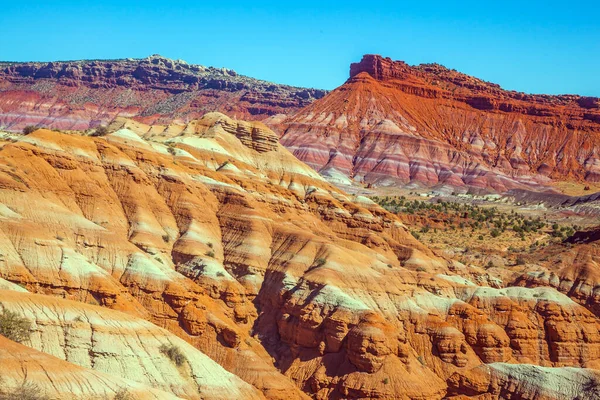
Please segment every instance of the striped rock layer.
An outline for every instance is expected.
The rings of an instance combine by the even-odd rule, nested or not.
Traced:
[[[360,62],[351,65],[349,80],[343,85],[292,115],[270,117],[266,122],[280,133],[282,143],[297,157],[334,182],[348,184],[357,181],[382,186],[406,185],[500,192],[520,188],[536,188],[552,180],[585,180],[596,183],[600,178],[600,99],[568,95],[559,96],[533,95],[503,90],[498,86],[435,64],[412,66],[375,55],[366,55]]]
[[[25,382],[37,385],[52,398],[113,398],[123,389],[139,399],[207,398],[334,399],[344,398],[435,399],[480,395],[487,399],[514,398],[549,399],[584,394],[596,385],[600,363],[600,327],[597,308],[550,284],[524,285],[494,275],[483,268],[442,258],[412,237],[398,218],[364,197],[349,195],[336,188],[274,140],[274,133],[261,123],[237,121],[217,112],[187,123],[148,125],[128,119],[116,119],[103,137],[38,130],[28,135],[3,134],[0,151],[0,307],[26,317],[32,324],[32,337],[20,345],[0,337],[1,391],[9,391]],[[162,348],[178,348],[186,359],[178,366]]]

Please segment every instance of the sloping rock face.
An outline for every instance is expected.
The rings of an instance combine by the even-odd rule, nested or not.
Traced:
[[[264,398],[259,391],[224,369],[211,359],[183,340],[147,321],[101,307],[46,296],[9,292],[1,294],[2,306],[6,309],[17,312],[33,321],[33,334],[29,344],[33,348],[67,362],[54,361],[48,356],[41,356],[42,361],[35,365],[27,361],[36,353],[17,348],[12,356],[0,355],[0,360],[8,374],[4,375],[3,384],[9,387],[20,384],[24,377],[46,388],[62,398],[76,398],[80,395],[90,395],[88,387],[98,395],[110,395],[122,388],[139,387],[147,391],[146,398],[178,398],[201,399]],[[185,365],[178,367],[160,350],[161,346],[177,346],[186,355]],[[15,344],[1,347],[10,354]],[[38,372],[37,368],[42,368],[43,376],[34,377]],[[77,379],[78,374],[84,375],[85,379]],[[10,365],[10,357],[16,365]],[[49,385],[43,379],[51,380]]]
[[[600,367],[600,327],[597,316],[582,304],[551,287],[509,287],[483,269],[443,259],[413,238],[397,217],[366,198],[346,194],[330,184],[274,140],[275,134],[261,123],[239,121],[215,112],[186,124],[152,125],[117,117],[104,138],[39,130],[26,136],[4,135],[0,156],[0,308],[19,313],[33,322],[33,333],[26,347],[12,343],[0,355],[0,364],[11,388],[27,377],[57,397],[76,387],[77,398],[112,397],[123,386],[140,398],[200,398],[338,399],[342,398],[433,399],[477,393],[545,393],[545,382],[531,392],[526,374],[503,373],[476,386],[470,383],[478,370],[497,365],[537,364],[562,377],[570,367]],[[160,350],[162,345],[179,347],[187,359],[179,368]],[[594,372],[585,372],[585,385],[596,383]],[[143,388],[152,388],[154,394],[143,397]],[[65,367],[47,375],[52,365]],[[119,377],[109,385],[106,377]]]
[[[596,316],[600,316],[600,228],[596,228],[577,232],[562,243],[552,245],[539,252],[532,255],[529,260],[532,266],[527,273],[521,274],[514,278],[514,285],[530,287],[552,287],[569,296],[575,301],[592,311]]]
[[[599,377],[599,371],[574,368],[553,369],[530,365],[520,365],[495,363],[489,365],[475,368],[465,376],[454,375],[449,380],[452,392],[457,391],[468,394],[469,398],[494,399],[528,399],[545,400],[566,399],[591,400],[600,397],[600,388],[597,384]],[[448,396],[449,399],[464,399],[464,395]]]
[[[534,188],[552,179],[569,179],[599,181],[600,99],[570,95],[559,96],[531,95],[503,90],[498,86],[434,64],[412,66],[375,55],[366,55],[360,62],[351,65],[350,78],[345,84],[293,115],[272,117],[266,121],[281,134],[281,141],[293,154],[333,181],[349,184],[352,180],[380,185],[405,185],[411,183],[431,187],[446,185],[459,190],[474,189],[499,192],[525,187]]]
[[[29,124],[48,128],[81,130],[107,123],[117,116],[137,117],[146,122],[169,121],[176,119],[187,121],[200,117],[208,111],[221,111],[241,118],[262,119],[270,115],[295,111],[324,95],[326,91],[280,85],[239,75],[234,70],[193,65],[155,55],[144,59],[98,60],[40,63],[0,63],[0,126],[17,132]]]
[[[0,365],[2,369],[2,385],[0,389],[0,395],[8,399],[14,393],[16,388],[24,387],[22,382],[26,382],[29,388],[35,388],[35,392],[39,394],[36,398],[43,396],[54,399],[107,398],[111,399],[122,390],[126,389],[128,395],[136,399],[156,399],[173,400],[179,398],[169,393],[165,392],[111,375],[104,374],[69,363],[50,355],[11,341],[0,335]]]

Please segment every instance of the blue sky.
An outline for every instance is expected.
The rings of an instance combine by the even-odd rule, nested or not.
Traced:
[[[0,60],[9,61],[142,57],[157,53],[167,57],[205,65],[231,68],[243,74],[280,83],[331,89],[343,83],[348,77],[349,64],[360,59],[364,53],[376,53],[413,64],[435,62],[501,85],[506,88],[532,93],[600,95],[600,6],[597,1],[476,1],[361,1],[328,2],[324,1],[265,1],[239,2],[228,0],[216,2],[168,1],[121,2],[117,1],[34,1],[3,2],[0,12]]]

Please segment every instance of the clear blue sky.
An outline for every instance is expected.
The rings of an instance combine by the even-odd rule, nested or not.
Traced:
[[[338,2],[316,1],[181,1],[46,1],[5,1],[0,8],[0,60],[11,61],[143,57],[156,53],[175,59],[180,58],[192,63],[232,68],[242,74],[281,83],[330,89],[342,84],[347,78],[350,63],[359,60],[364,53],[376,53],[413,64],[435,62],[501,85],[506,88],[533,93],[572,93],[600,96],[600,6],[597,1],[460,1],[342,1]]]

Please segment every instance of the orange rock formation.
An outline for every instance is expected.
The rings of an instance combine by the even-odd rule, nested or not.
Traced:
[[[77,398],[112,397],[123,386],[140,398],[301,398],[330,399],[349,398],[432,399],[469,395],[553,398],[552,382],[568,382],[564,393],[580,393],[596,381],[600,352],[599,321],[593,310],[551,287],[511,287],[482,269],[441,258],[412,237],[399,219],[365,197],[348,195],[330,184],[279,144],[275,134],[262,123],[238,121],[214,112],[187,124],[149,125],[126,119],[115,119],[104,138],[39,130],[27,136],[5,134],[0,153],[0,307],[19,313],[33,322],[32,338],[23,346],[1,339],[0,366],[7,374],[7,388],[17,385],[26,377],[55,396],[65,396],[71,389]],[[176,346],[186,355],[184,366],[176,367],[160,350],[160,344]]]

